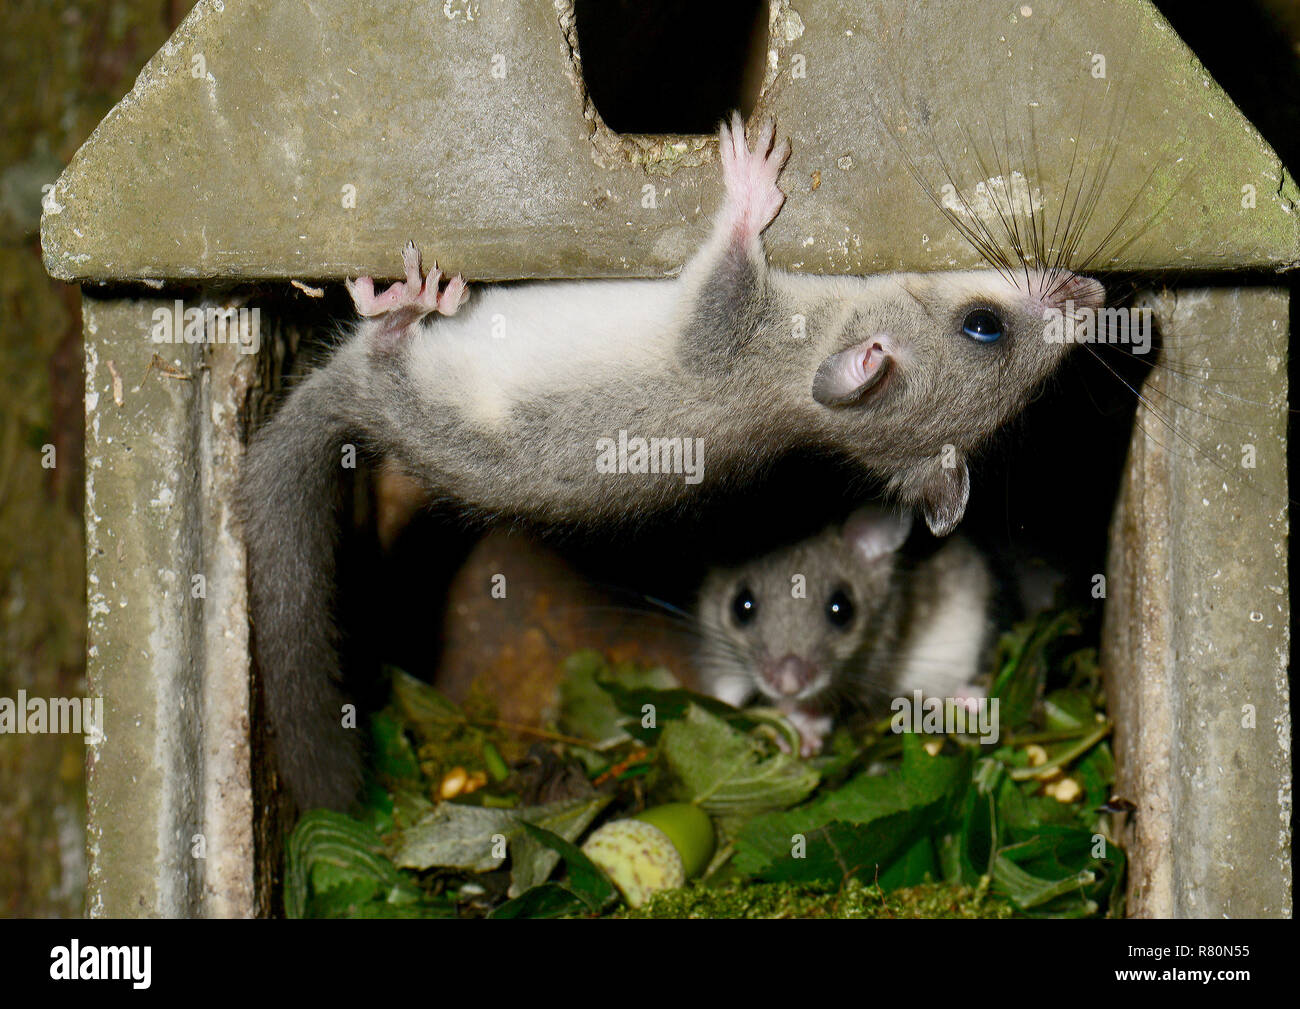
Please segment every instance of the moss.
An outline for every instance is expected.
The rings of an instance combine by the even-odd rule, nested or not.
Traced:
[[[1009,918],[1013,913],[1011,906],[974,888],[945,884],[928,884],[886,892],[851,878],[840,888],[827,885],[784,883],[759,883],[713,887],[700,884],[660,893],[640,908],[620,912],[615,917],[638,918]]]

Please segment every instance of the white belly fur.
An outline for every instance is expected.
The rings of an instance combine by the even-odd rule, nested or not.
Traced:
[[[475,288],[468,305],[453,317],[435,317],[414,337],[407,362],[413,382],[439,400],[452,402],[470,418],[491,426],[503,425],[513,404],[530,395],[613,386],[620,380],[637,381],[636,376],[660,370],[671,359],[681,325],[678,284],[674,280],[559,282]]]

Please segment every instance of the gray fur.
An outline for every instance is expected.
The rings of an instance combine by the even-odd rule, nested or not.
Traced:
[[[696,660],[705,690],[735,704],[756,692],[783,707],[829,708],[843,701],[880,710],[883,702],[918,689],[931,696],[951,696],[963,689],[981,665],[991,641],[993,577],[985,556],[962,536],[952,537],[930,555],[917,559],[897,553],[897,541],[868,559],[855,545],[854,523],[860,521],[861,511],[843,525],[832,526],[817,535],[735,567],[711,571],[700,588],[696,616],[702,635]],[[764,677],[791,654],[819,672],[806,695],[783,698]],[[853,608],[852,620],[841,628],[827,618],[827,603],[838,590],[845,593]],[[733,601],[743,588],[755,602],[754,616],[742,626],[733,612]]]
[[[354,732],[339,728],[338,666],[329,620],[334,575],[335,509],[340,478],[338,445],[355,440],[396,463],[439,500],[482,513],[560,523],[622,522],[656,511],[689,509],[718,488],[743,484],[782,453],[804,450],[848,457],[883,479],[900,502],[921,507],[933,529],[946,534],[962,516],[968,489],[965,459],[1025,403],[1068,348],[1041,340],[1043,301],[1029,277],[1021,291],[994,271],[864,278],[799,276],[768,269],[757,234],[737,236],[734,218],[724,208],[709,242],[674,280],[590,281],[511,286],[481,290],[460,314],[418,322],[396,335],[381,321],[364,321],[327,364],[299,387],[249,446],[243,486],[256,655],[285,779],[301,805],[343,805],[359,780]],[[617,438],[620,430],[644,437],[703,438],[706,476],[697,486],[676,475],[609,474],[596,471],[596,439]],[[813,398],[814,379],[824,360],[884,333],[896,352],[887,377],[865,395],[827,406]],[[986,305],[1001,311],[1010,336],[998,346],[979,346],[960,334],[965,311]],[[1079,304],[1100,303],[1100,285],[1081,280],[1068,291]],[[804,319],[806,335],[796,339],[795,317]]]
[[[272,721],[279,767],[296,801],[304,808],[320,806],[343,809],[361,786],[360,745],[355,731],[344,729],[336,643],[331,610],[341,485],[341,450],[353,426],[335,407],[348,402],[348,389],[338,373],[326,368],[314,374],[288,399],[271,424],[264,426],[250,446],[241,480],[239,507],[247,541],[253,645],[264,688],[264,702]]]

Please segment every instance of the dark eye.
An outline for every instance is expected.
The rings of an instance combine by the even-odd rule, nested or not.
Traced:
[[[852,621],[854,614],[854,607],[848,595],[844,590],[840,589],[833,594],[828,601],[826,611],[827,618],[832,625],[841,628],[845,627]]]
[[[973,310],[966,315],[963,324],[963,334],[980,343],[994,343],[1003,337],[1003,323],[997,314],[990,310],[981,308]]]
[[[732,611],[738,625],[744,626],[752,622],[756,615],[757,604],[753,594],[746,586],[738,592],[732,601]]]

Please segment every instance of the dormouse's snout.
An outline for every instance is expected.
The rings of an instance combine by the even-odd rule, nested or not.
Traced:
[[[1017,314],[1021,313],[1046,322],[1052,315],[1083,310],[1096,311],[1104,307],[1106,298],[1105,288],[1098,280],[1059,269],[1049,270],[1034,270],[1006,276],[1003,280],[1007,310]]]
[[[783,697],[796,697],[812,686],[818,677],[817,666],[798,655],[791,653],[774,662],[765,663],[760,671],[764,681],[772,694]]]
[[[1056,361],[1065,356],[1074,340],[1070,338],[1078,328],[1089,333],[1098,331],[1100,318],[1105,314],[1106,293],[1102,284],[1095,279],[1066,272],[1060,273],[1051,272],[1037,275],[1033,278],[1042,291],[1033,301],[1031,311],[1040,320],[1038,333],[1049,354],[1049,360]]]
[[[1097,310],[1105,306],[1106,294],[1104,286],[1095,279],[1070,273],[1064,273],[1049,290],[1049,299],[1057,308],[1064,309],[1069,305]]]

